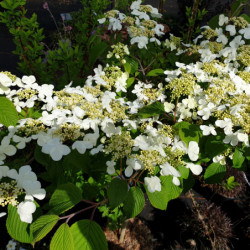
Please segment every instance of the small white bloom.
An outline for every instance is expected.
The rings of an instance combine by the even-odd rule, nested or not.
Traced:
[[[144,36],[136,36],[138,37],[133,37],[131,40],[131,44],[133,45],[134,43],[138,43],[138,47],[139,49],[146,48],[147,50],[148,38]]]
[[[147,187],[149,192],[153,193],[153,192],[157,191],[161,191],[161,183],[160,179],[156,176],[151,176],[153,177],[145,177],[144,180],[145,184]]]
[[[250,147],[249,146],[249,138],[248,134],[244,133],[244,132],[243,130],[239,130],[235,133],[237,134],[237,138],[240,142],[244,142],[246,146]]]
[[[218,155],[214,157],[213,156],[213,161],[214,163],[218,163],[218,162],[222,165],[226,165],[226,163],[225,156],[223,155]]]
[[[164,176],[168,176],[169,175],[173,176],[173,180],[172,180],[175,185],[179,186],[180,184],[180,180],[177,178],[182,176],[181,175],[179,171],[177,170],[167,162],[160,166],[161,168],[160,174]]]
[[[232,146],[236,146],[237,145],[239,141],[237,135],[238,134],[230,134],[226,135],[226,136],[223,141],[224,143],[229,144],[229,142]]]
[[[85,111],[79,107],[77,105],[73,110],[73,115],[80,119],[82,119],[84,117],[85,113]]]
[[[151,37],[149,41],[151,42],[155,42],[160,46],[161,44],[160,40],[154,37],[152,37],[152,39]]]
[[[97,148],[93,148],[90,152],[91,155],[94,155],[98,153],[103,151],[104,147],[103,144],[100,144]]]
[[[213,135],[217,135],[217,133],[214,126],[210,124],[208,125],[210,126],[202,125],[201,124],[200,128],[202,131],[204,136],[207,136],[211,134]]]
[[[0,160],[4,160],[6,158],[6,154],[7,156],[11,156],[15,155],[16,151],[17,151],[16,147],[10,144],[10,138],[7,136],[6,136],[2,139],[0,147]]]
[[[133,173],[133,168],[131,166],[127,166],[125,169],[125,176],[127,177],[131,177]]]
[[[36,210],[36,206],[34,202],[33,201],[25,200],[18,205],[17,210],[18,213],[20,217],[21,221],[25,222],[26,223],[32,223],[33,218],[32,215]]]
[[[112,160],[113,161],[108,161],[106,162],[107,168],[107,172],[109,175],[113,175],[115,172],[115,168],[114,168],[116,164],[116,162]]]
[[[102,24],[106,21],[106,18],[100,18],[102,19],[98,19],[98,21],[101,25]]]
[[[18,149],[24,149],[26,147],[26,143],[30,142],[31,141],[31,137],[22,137],[15,135],[13,137],[13,141],[17,143],[18,143],[17,146]]]
[[[60,138],[52,138],[54,139],[50,139],[47,143],[42,146],[42,152],[46,154],[49,154],[54,161],[60,161],[64,155],[68,155],[70,152],[70,148],[67,146],[62,144],[60,140]]]
[[[17,243],[13,240],[10,240],[6,246],[6,250],[15,250],[16,248]]]
[[[138,9],[136,10],[140,9],[140,6],[142,1],[140,0],[136,0],[138,1],[133,1],[130,7],[131,10]]]
[[[243,34],[245,39],[250,39],[250,25],[247,25],[249,26],[245,28],[240,30],[239,31],[240,34]]]
[[[234,36],[236,34],[236,30],[234,25],[227,25],[226,27],[226,31],[229,31],[230,32],[230,36]]]
[[[202,171],[203,170],[201,166],[196,164],[190,163],[186,163],[186,167],[190,169],[191,170],[193,174],[198,175],[200,175]]]
[[[228,22],[228,16],[227,18],[224,14],[220,14],[222,15],[219,15],[219,25],[222,26],[226,23]]]
[[[140,160],[139,160],[135,158],[128,158],[126,161],[127,166],[128,166],[135,170],[139,170],[143,168],[141,163]]]
[[[93,143],[89,141],[75,141],[72,145],[72,149],[76,149],[80,154],[84,154],[86,151],[86,149],[90,149],[93,148]]]
[[[109,26],[108,28],[109,30],[118,31],[122,29],[122,25],[120,20],[112,17],[110,18],[109,19]]]
[[[223,120],[217,120],[215,123],[216,126],[224,129],[224,133],[227,135],[232,134],[232,128],[233,124],[230,118],[226,118]]]
[[[172,111],[175,107],[175,105],[171,103],[167,102],[165,102],[164,105],[164,110],[168,113]]]

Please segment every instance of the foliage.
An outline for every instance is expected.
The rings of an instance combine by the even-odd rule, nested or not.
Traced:
[[[34,74],[40,83],[54,84],[57,89],[61,89],[72,80],[75,87],[79,85],[86,76],[91,73],[92,67],[105,50],[107,48],[107,44],[99,39],[97,34],[90,34],[97,25],[98,16],[107,8],[109,1],[103,1],[97,0],[93,1],[81,0],[82,9],[72,15],[73,19],[67,23],[70,25],[66,25],[62,19],[62,29],[59,28],[47,3],[44,4],[44,11],[48,11],[52,17],[58,30],[49,46],[45,44],[45,36],[43,30],[37,21],[37,17],[34,12],[30,19],[27,16],[27,11],[25,8],[26,0],[4,0],[0,3],[4,10],[0,15],[0,22],[4,23],[13,37],[13,40],[16,46],[15,52],[19,57],[18,69],[24,74],[29,75]],[[98,54],[95,50],[99,50]]]
[[[99,210],[108,220],[112,229],[121,228],[127,219],[137,216],[143,209],[146,195],[154,208],[166,210],[169,202],[192,188],[195,182],[194,176],[202,175],[207,183],[221,183],[226,172],[226,165],[243,172],[249,164],[249,100],[250,90],[249,53],[250,25],[244,17],[228,17],[220,15],[218,21],[219,28],[213,29],[207,26],[196,40],[196,44],[182,44],[181,39],[173,36],[167,41],[159,40],[163,32],[162,25],[155,21],[160,15],[157,9],[143,4],[138,0],[131,4],[129,13],[125,14],[117,10],[108,11],[103,18],[92,21],[89,25],[103,24],[102,30],[106,37],[90,36],[87,41],[85,37],[73,36],[75,47],[68,41],[59,41],[60,48],[51,52],[47,59],[64,61],[66,56],[70,65],[77,62],[71,59],[74,53],[80,54],[79,65],[84,63],[81,52],[88,57],[88,67],[93,69],[93,74],[88,76],[86,81],[80,80],[82,86],[62,85],[62,90],[54,90],[55,86],[51,84],[39,84],[39,75],[24,76],[19,78],[7,72],[0,72],[1,109],[10,113],[9,117],[1,115],[0,176],[1,204],[8,205],[7,230],[11,237],[22,243],[30,243],[33,247],[51,233],[50,248],[89,249],[107,249],[107,243],[102,229],[94,220],[95,211]],[[3,0],[2,5],[7,11],[1,15],[11,18],[11,13],[25,1],[18,2],[14,5],[12,0]],[[80,26],[85,17],[78,14],[79,23],[75,23],[75,29],[90,31],[89,26]],[[223,185],[230,189],[237,185],[231,177]],[[87,211],[91,211],[90,220],[79,220],[79,216]],[[54,68],[49,74],[47,70],[41,72],[51,77],[52,71],[60,66],[51,61]],[[103,65],[94,66],[100,56],[102,56]],[[73,80],[74,69],[69,69],[70,77],[67,81]],[[30,25],[30,19],[23,18],[24,25]],[[102,12],[103,5],[95,6],[95,10]],[[86,14],[92,16],[91,9],[85,8]],[[22,12],[16,11],[17,20]],[[13,168],[13,160],[17,163]],[[25,162],[22,155],[26,155]],[[82,0],[83,5],[88,3]]]

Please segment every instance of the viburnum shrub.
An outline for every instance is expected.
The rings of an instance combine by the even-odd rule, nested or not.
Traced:
[[[52,229],[54,233],[50,243],[50,249],[107,249],[107,243],[102,229],[94,220],[94,215],[97,208],[108,220],[111,228],[122,227],[125,220],[137,216],[143,209],[145,202],[144,194],[146,193],[152,206],[165,211],[169,201],[188,191],[194,184],[194,175],[202,175],[206,183],[221,183],[226,172],[226,166],[246,171],[250,158],[249,140],[250,124],[250,24],[242,17],[229,18],[220,14],[217,28],[204,27],[203,31],[193,44],[182,44],[181,39],[173,36],[162,42],[155,36],[160,36],[164,27],[151,19],[160,15],[151,5],[141,5],[141,0],[132,2],[130,16],[115,10],[107,12],[100,22],[108,25],[108,29],[113,32],[126,31],[131,39],[124,40],[120,36],[120,42],[112,45],[103,65],[99,65],[81,86],[73,87],[71,82],[61,90],[55,91],[53,85],[37,84],[35,76],[24,76],[20,79],[8,72],[0,72],[0,114],[1,130],[0,161],[0,186],[1,216],[7,215],[6,227],[10,236],[17,241],[23,243],[38,244]],[[150,41],[155,51],[162,50],[165,56],[172,55],[166,68],[152,68],[153,63],[146,67],[140,57],[150,53],[147,46]],[[88,210],[92,210],[90,219],[80,219],[81,214]],[[188,57],[193,61],[185,64],[182,60]]]

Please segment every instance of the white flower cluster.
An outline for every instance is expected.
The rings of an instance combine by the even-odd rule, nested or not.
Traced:
[[[16,187],[25,191],[25,196],[23,201],[17,205],[17,209],[18,213],[20,216],[21,221],[28,223],[32,223],[32,215],[35,211],[36,210],[36,206],[34,202],[34,198],[41,200],[45,198],[46,193],[45,189],[41,189],[41,184],[37,179],[37,177],[35,173],[34,173],[29,165],[25,165],[27,166],[22,166],[18,171],[18,172],[14,169],[9,169],[9,167],[5,166],[0,166],[0,181],[3,177],[7,177],[16,181]],[[0,217],[5,215],[7,213],[1,212]]]
[[[241,46],[245,44],[245,40],[250,40],[250,25],[245,19],[241,17],[237,17],[229,19],[225,16],[222,13],[219,17],[219,23],[220,27],[214,30],[207,26],[202,27],[205,31],[194,40],[196,44],[199,39],[203,40],[199,43],[200,49],[198,50],[201,56],[201,62],[210,62],[218,58],[224,58],[223,63],[230,63],[236,60],[239,55],[239,51],[238,51]],[[237,25],[237,21],[241,20],[241,24]],[[210,41],[215,40],[212,42]]]
[[[184,166],[193,172],[196,176],[202,172],[202,168],[198,162],[200,150],[197,141],[190,141],[188,145],[179,138],[170,126],[160,121],[158,116],[151,118],[139,119],[137,115],[140,109],[157,101],[163,103],[168,117],[172,117],[174,122],[188,121],[192,123],[199,124],[204,136],[220,133],[224,135],[223,142],[235,146],[239,143],[249,146],[250,119],[249,114],[250,77],[249,56],[249,45],[244,45],[244,38],[236,32],[233,47],[231,43],[226,47],[224,43],[212,42],[208,40],[195,47],[190,46],[187,50],[189,54],[199,46],[200,61],[187,65],[176,62],[177,70],[165,71],[167,85],[148,83],[137,81],[130,88],[134,98],[121,97],[120,92],[126,95],[128,75],[117,66],[107,65],[103,68],[100,64],[94,71],[95,75],[89,76],[84,87],[79,86],[74,88],[69,85],[60,91],[53,91],[53,85],[38,85],[34,76],[25,76],[21,79],[17,78],[12,80],[5,74],[0,80],[0,87],[5,94],[14,104],[18,112],[23,112],[29,108],[39,107],[40,117],[36,119],[26,118],[20,120],[17,126],[6,129],[8,134],[2,139],[0,150],[0,161],[4,161],[7,156],[13,156],[16,152],[16,148],[24,149],[31,140],[36,140],[43,153],[50,155],[54,161],[59,161],[73,150],[77,150],[81,155],[88,151],[93,155],[101,152],[109,155],[110,159],[106,162],[108,174],[115,174],[116,168],[120,170],[120,159],[125,159],[127,164],[123,168],[125,176],[129,178],[133,175],[134,171],[147,170],[150,176],[145,178],[148,191],[152,192],[161,190],[159,175],[166,176],[170,175],[175,185],[181,185],[181,174],[177,167]],[[140,1],[136,1],[130,6],[136,21],[150,21],[144,13],[158,14],[149,6],[143,6]],[[116,22],[127,18],[114,11],[107,14],[111,18],[118,18]],[[34,210],[31,206],[32,198],[19,205],[19,211],[23,211],[27,206]],[[156,167],[160,168],[158,176],[154,176],[154,171]],[[243,34],[247,32],[244,27],[238,31]],[[229,53],[220,53],[226,48]],[[213,160],[222,161],[219,156]],[[137,130],[138,134],[133,134],[132,130]]]
[[[137,0],[132,3],[130,7],[131,13],[127,16],[123,13],[122,13],[117,10],[112,10],[105,13],[105,18],[99,19],[99,23],[102,24],[106,22],[109,24],[108,28],[109,30],[118,31],[122,30],[124,26],[131,39],[130,44],[137,44],[139,49],[146,48],[147,50],[147,44],[150,42],[156,42],[159,46],[161,43],[156,36],[160,36],[164,34],[164,26],[151,19],[152,18],[160,18],[161,14],[159,13],[157,8],[155,8],[150,5],[141,5],[142,0]]]
[[[177,185],[181,185],[178,179],[182,175],[175,168],[178,164],[173,165],[179,151],[188,155],[191,161],[196,161],[199,150],[198,144],[194,141],[195,149],[192,153],[190,149],[192,143],[187,147],[184,142],[182,149],[177,145],[181,141],[171,139],[172,131],[166,137],[163,123],[152,118],[144,119],[132,119],[131,116],[137,113],[140,108],[156,101],[164,101],[166,97],[164,93],[164,89],[161,84],[156,88],[149,84],[138,82],[132,91],[138,97],[133,102],[120,98],[116,98],[116,93],[120,91],[126,92],[126,81],[128,77],[120,68],[107,65],[104,69],[99,65],[94,76],[89,76],[85,86],[73,88],[69,85],[60,91],[53,91],[53,87],[46,85],[39,86],[33,76],[16,79],[18,90],[11,90],[6,97],[13,101],[18,111],[27,106],[20,103],[20,98],[24,104],[33,102],[27,107],[32,107],[39,102],[41,107],[41,117],[36,119],[27,118],[20,120],[17,126],[8,128],[8,135],[2,139],[2,161],[6,156],[13,156],[16,152],[16,148],[24,149],[31,140],[37,140],[37,144],[42,147],[42,152],[50,155],[54,161],[60,161],[63,156],[67,155],[74,149],[83,155],[88,149],[92,155],[102,152],[109,153],[108,149],[112,147],[112,141],[116,141],[114,148],[117,158],[107,162],[107,171],[112,175],[115,171],[116,159],[121,155],[126,158],[125,176],[130,177],[134,171],[145,169],[151,172],[157,164],[162,168],[161,175],[173,175],[173,182]],[[122,127],[126,128],[129,134],[132,129],[142,129],[141,135],[129,140],[124,144],[128,135],[123,136]],[[20,204],[18,211],[22,214],[23,209],[33,204],[27,200]],[[165,150],[173,153],[171,160]],[[143,124],[149,124],[142,130]],[[103,133],[108,140],[103,140]],[[153,123],[158,124],[156,129]],[[171,166],[169,159],[173,162]],[[45,87],[49,91],[44,91]]]
[[[173,71],[164,71],[167,76],[166,80],[168,83],[167,87],[172,91],[173,100],[180,99],[177,103],[177,108],[175,111],[175,102],[164,102],[165,109],[169,114],[176,115],[178,121],[195,121],[199,124],[204,136],[215,136],[220,133],[224,134],[223,143],[235,146],[242,143],[249,148],[250,118],[250,60],[249,45],[245,45],[245,40],[249,40],[249,24],[245,24],[245,28],[240,29],[232,25],[228,25],[228,20],[224,15],[220,15],[220,25],[227,25],[215,30],[215,32],[206,26],[207,33],[204,32],[199,38],[204,37],[208,34],[212,34],[219,35],[215,43],[208,40],[203,41],[193,47],[193,53],[197,53],[197,46],[200,57],[200,61],[187,65],[176,62],[177,69]],[[225,164],[225,155],[219,155],[213,158],[213,162],[219,162]],[[228,34],[231,42],[228,45],[228,39],[222,39],[222,36],[228,38]],[[188,53],[192,52],[192,46],[187,49]],[[243,19],[242,23],[245,23]],[[224,29],[225,33],[222,33]]]

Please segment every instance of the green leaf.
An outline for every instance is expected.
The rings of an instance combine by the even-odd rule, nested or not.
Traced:
[[[181,166],[178,167],[178,171],[180,172],[182,178],[187,179],[189,176],[189,172],[190,172],[189,168],[188,168],[184,166],[179,165]]]
[[[137,61],[134,59],[130,57],[126,57],[126,59],[125,57],[126,63],[130,64],[131,68],[131,72],[129,73],[133,74],[137,71],[139,66]]]
[[[189,171],[189,174],[187,179],[183,179],[183,191],[182,191],[184,194],[190,190],[194,185],[195,184],[195,180],[191,171]]]
[[[223,143],[223,140],[221,136],[215,136],[217,137],[212,136],[210,137],[208,137],[206,142],[205,145],[205,150],[204,150],[209,157],[212,158],[222,153],[228,148],[231,147],[227,144]]]
[[[163,75],[164,74],[164,70],[162,69],[156,69],[149,71],[146,76],[156,76]]]
[[[209,20],[208,25],[210,27],[213,29],[220,27],[219,26],[219,15],[217,15],[215,16]]]
[[[64,223],[58,228],[58,229],[55,233],[51,241],[50,246],[50,250],[74,250],[74,243],[72,234],[68,224]]]
[[[198,125],[187,123],[189,122],[182,122],[178,123],[174,126],[179,129],[179,135],[182,141],[184,141],[188,146],[190,141],[194,141],[198,143],[199,143],[199,138],[201,131]]]
[[[246,15],[245,13],[240,16],[243,17],[250,25],[250,19],[249,15]]]
[[[99,41],[95,43],[94,44],[89,51],[89,63],[90,67],[93,67],[95,63],[98,59],[99,57],[103,55],[105,51],[108,47],[107,43],[102,41]]]
[[[176,61],[178,61],[178,56],[174,53],[169,53],[168,55],[167,53],[167,58],[166,58],[170,63],[172,66],[176,67]]]
[[[127,86],[126,87],[128,88],[134,83],[135,79],[134,77],[130,77],[132,78],[128,78],[127,81]]]
[[[34,247],[34,244],[44,238],[53,228],[56,224],[58,222],[59,218],[57,215],[46,215],[39,217],[32,225],[33,236],[34,238],[32,243]]]
[[[111,208],[114,208],[122,203],[125,199],[128,192],[128,186],[126,181],[117,178],[112,180],[108,188],[107,193],[109,201]]]
[[[250,160],[250,147],[243,146],[244,155],[249,162]]]
[[[206,170],[204,176],[204,180],[205,178],[206,183],[211,184],[220,183],[223,179],[225,175],[226,171],[226,166],[219,163],[211,163]]]
[[[131,218],[135,217],[143,210],[145,202],[144,194],[143,193],[139,187],[131,187],[127,195],[125,201],[124,199],[124,204],[123,208],[126,216],[128,217],[126,218]]]
[[[164,105],[162,103],[158,102],[155,102],[151,104],[146,106],[141,109],[140,110],[138,114],[140,116],[143,118],[146,118],[162,114],[166,113],[164,109]]]
[[[88,152],[83,153],[85,154],[81,154],[76,150],[72,150],[70,154],[64,157],[63,162],[62,164],[64,169],[73,172],[81,170],[85,173],[86,173],[96,179],[101,178],[106,171],[107,168],[105,163],[108,159],[108,157],[102,153],[99,153],[93,156]]]
[[[80,250],[108,250],[108,246],[105,235],[104,234],[101,228],[95,221],[85,220],[80,220],[72,225],[70,228],[71,233],[72,233],[74,244],[74,248],[71,249]]]
[[[126,62],[124,65],[124,68],[127,73],[130,74],[131,70],[131,65],[130,64]]]
[[[244,155],[243,154],[238,148],[239,147],[236,147],[233,157],[233,166],[231,167],[239,169],[240,168],[241,168],[243,163],[245,159]]]
[[[71,183],[67,183],[59,186],[58,187],[52,195],[50,201],[49,200],[49,205],[51,208],[50,213],[54,213],[58,215],[68,210],[80,202],[82,198],[81,190]]]
[[[46,168],[46,170],[45,172],[40,174],[40,177],[46,181],[52,183],[50,187],[52,189],[50,190],[52,193],[57,186],[58,185],[63,184],[67,182],[69,182],[68,181],[65,175],[65,172],[62,166],[62,161],[53,161],[50,155],[42,153],[41,151],[41,147],[37,145],[36,147],[34,156],[36,161]]]
[[[237,0],[239,1],[235,1],[231,6],[231,15],[234,16],[238,16],[245,7],[245,5],[240,5],[245,2],[245,3],[249,0]]]
[[[176,198],[181,194],[182,190],[183,189],[179,186],[174,185],[172,181],[173,176],[162,176],[160,177],[161,183],[161,191],[156,191],[153,193],[149,192],[146,186],[145,187],[148,197],[153,207],[163,210],[167,210],[166,209],[169,201]]]
[[[42,149],[41,147],[37,145],[35,149],[35,153],[34,154],[35,160],[43,166],[47,167],[51,167],[51,165],[53,162],[52,158],[47,154],[43,153],[42,153],[41,149]]]
[[[17,124],[18,120],[18,113],[14,105],[10,100],[5,97],[0,97],[0,123],[7,127],[13,125],[11,126],[15,126]]]
[[[230,185],[234,183],[235,179],[235,177],[234,176],[230,176],[227,180],[227,184]]]
[[[17,208],[10,205],[8,205],[8,216],[6,222],[6,227],[9,234],[12,238],[20,242],[25,243],[31,243],[33,239],[32,230],[31,232],[30,224],[26,223],[21,221],[20,218],[19,214],[17,212]]]

